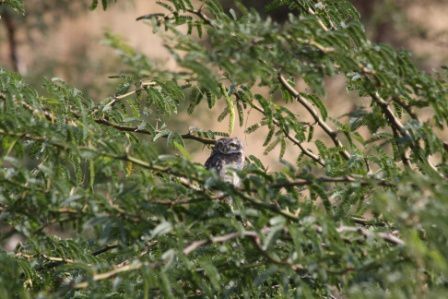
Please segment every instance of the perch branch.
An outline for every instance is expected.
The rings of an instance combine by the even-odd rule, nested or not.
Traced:
[[[115,124],[103,118],[101,119],[94,119],[95,122],[99,124],[114,128],[120,131],[137,133],[149,135],[153,135],[155,134],[149,131],[150,130],[141,129],[137,127],[132,127],[124,126],[117,124]],[[211,145],[215,143],[215,140],[201,137],[199,136],[194,135],[190,132],[188,132],[188,133],[180,135],[183,139],[185,139],[194,140],[207,145]],[[166,139],[166,136],[162,136],[165,137]]]
[[[111,122],[103,118],[98,119],[93,119],[96,123],[113,128],[120,131],[138,133],[148,135],[153,135],[158,133],[157,131],[153,133],[148,130],[137,128],[139,127],[132,127],[124,126],[117,124]],[[49,121],[53,123],[56,121],[56,117],[50,111],[44,110],[40,110],[31,106],[28,103],[21,101],[22,106],[34,114],[38,115],[42,115],[44,117]],[[213,145],[215,142],[215,140],[202,137],[192,134],[192,131],[184,134],[180,135],[183,139],[185,139],[197,141],[203,144],[209,145]],[[80,115],[74,112],[71,113],[78,119],[80,118]],[[167,136],[162,136],[165,138]]]

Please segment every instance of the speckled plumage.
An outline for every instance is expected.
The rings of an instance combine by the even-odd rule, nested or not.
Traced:
[[[210,156],[205,163],[205,167],[208,169],[215,169],[218,174],[224,181],[229,182],[236,186],[239,186],[240,180],[238,176],[234,170],[241,170],[244,166],[244,151],[241,143],[238,138],[220,138],[216,143],[214,147]]]

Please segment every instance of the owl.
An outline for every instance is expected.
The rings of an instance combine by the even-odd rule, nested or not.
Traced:
[[[210,170],[214,169],[223,180],[232,184],[237,187],[240,185],[240,179],[234,170],[240,170],[244,167],[244,163],[245,159],[243,147],[241,143],[238,138],[222,138],[217,140],[213,148],[212,152],[210,156],[205,163],[205,167]]]

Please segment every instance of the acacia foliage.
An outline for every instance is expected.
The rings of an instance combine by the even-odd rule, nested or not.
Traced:
[[[98,101],[57,78],[44,81],[41,92],[26,84],[20,76],[4,69],[0,70],[0,134],[1,138],[0,207],[3,240],[13,233],[23,234],[24,242],[13,252],[0,252],[0,297],[134,298],[167,297],[318,297],[383,298],[439,297],[447,293],[448,192],[445,144],[435,133],[447,127],[448,111],[446,72],[427,74],[416,67],[408,53],[370,42],[366,37],[357,12],[348,1],[274,0],[269,7],[288,6],[291,12],[287,23],[277,24],[240,5],[226,12],[215,0],[205,0],[199,5],[188,0],[159,1],[163,12],[139,17],[162,35],[182,71],[165,71],[113,34],[106,35],[107,43],[116,50],[124,63],[118,74],[116,89],[109,98]],[[238,189],[219,180],[216,175],[191,160],[187,140],[208,145],[225,133],[196,129],[177,132],[166,124],[182,112],[192,113],[203,101],[211,111],[222,101],[226,107],[219,118],[228,120],[230,128],[243,122],[248,111],[258,111],[263,120],[247,129],[248,135],[263,126],[269,129],[263,144],[267,152],[280,147],[280,155],[295,153],[296,160],[284,163],[282,171],[271,172],[254,156],[249,157],[246,168],[240,172],[242,187]],[[369,104],[350,112],[346,120],[338,122],[327,108],[324,79],[337,76],[345,77],[347,88]],[[314,123],[303,123],[285,104],[296,106],[312,116]],[[68,232],[69,238],[56,237],[52,232],[58,225]],[[297,77],[305,81],[308,90],[296,90],[294,82]],[[158,147],[163,142],[178,154],[167,154]],[[432,117],[423,121],[419,115],[422,110],[428,111]],[[268,94],[257,94],[259,85],[269,90]],[[232,206],[223,197],[232,197]]]

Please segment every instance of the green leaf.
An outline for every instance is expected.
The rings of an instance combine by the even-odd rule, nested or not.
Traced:
[[[185,147],[181,144],[175,141],[174,140],[173,144],[178,151],[180,152],[183,157],[191,161],[192,159],[189,153]]]
[[[234,103],[232,99],[226,90],[224,86],[222,86],[222,92],[224,95],[226,101],[227,109],[227,110],[229,114],[229,124],[228,131],[229,129],[229,134],[232,134],[234,128],[236,115],[235,112],[235,107]]]

